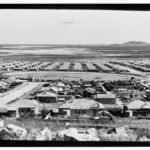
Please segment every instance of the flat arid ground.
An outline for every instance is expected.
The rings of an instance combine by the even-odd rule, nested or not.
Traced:
[[[150,56],[150,44],[144,43],[144,42],[139,44],[138,42],[129,42],[124,44],[102,45],[0,45],[0,61],[7,62],[21,61],[20,62],[26,61],[35,62],[35,61],[42,62],[47,62],[45,61],[52,62],[61,61],[76,62],[74,61],[83,62],[97,62],[104,63],[113,60],[120,60],[118,59],[124,60],[128,59],[129,60],[135,60],[148,59]],[[63,79],[78,80],[82,78],[86,80],[125,80],[131,78],[131,75],[120,74],[98,73],[89,72],[88,74],[85,72],[56,72],[52,71],[50,72],[39,72],[41,73],[35,72],[22,72],[24,73],[18,72],[11,73],[8,75],[15,77],[22,77],[33,76],[37,78],[41,78],[43,77],[46,79],[57,79],[61,78]]]
[[[53,61],[61,61],[65,59],[65,61],[104,61],[108,59],[144,59],[148,59],[150,56],[150,44],[144,43],[140,44],[136,42],[128,42],[123,44],[103,45],[0,45],[0,60],[7,61]]]

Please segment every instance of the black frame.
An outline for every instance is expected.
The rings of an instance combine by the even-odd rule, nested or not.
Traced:
[[[88,9],[95,10],[116,10],[135,11],[150,11],[150,4],[0,4],[0,9],[72,9],[77,10],[81,9],[88,10]],[[115,142],[77,142],[57,141],[0,141],[0,147],[43,147],[86,147],[97,147],[101,146],[106,147],[123,147],[121,146],[127,147],[132,146],[132,147],[136,146],[141,147],[146,146],[150,146],[150,142],[119,142],[121,141]]]

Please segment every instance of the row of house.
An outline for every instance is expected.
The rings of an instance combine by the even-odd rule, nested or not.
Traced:
[[[123,110],[123,105],[119,104],[120,103],[110,104],[106,104],[100,103],[97,101],[89,99],[72,99],[68,101],[60,103],[47,103],[47,104],[36,102],[35,100],[21,99],[23,100],[18,100],[9,104],[8,105],[7,109],[3,112],[4,114],[7,113],[11,116],[15,116],[17,117],[21,115],[22,114],[26,114],[32,112],[33,112],[36,114],[40,114],[44,107],[47,112],[52,112],[58,114],[56,115],[65,116],[73,116],[77,115],[81,117],[88,118],[96,117],[101,110],[107,110],[109,111],[115,109]],[[128,114],[128,117],[132,117],[141,115],[142,116],[146,116],[150,114],[150,103],[139,100],[135,100],[125,104],[127,108],[126,114]]]
[[[150,103],[140,100],[136,100],[128,102],[124,104],[120,100],[116,95],[109,92],[99,83],[99,84],[86,83],[82,84],[82,80],[81,83],[71,83],[60,81],[59,82],[55,82],[45,83],[45,85],[36,91],[31,99],[19,99],[8,104],[7,108],[0,112],[6,113],[11,116],[19,116],[22,114],[26,114],[31,112],[37,114],[41,114],[43,110],[44,111],[48,113],[50,111],[51,115],[55,114],[61,116],[73,116],[77,115],[81,117],[89,117],[89,118],[97,116],[99,111],[103,110],[107,110],[108,111],[114,115],[119,115],[124,112],[123,111],[125,106],[127,108],[126,113],[131,117],[139,115],[139,114],[144,115],[150,114]]]

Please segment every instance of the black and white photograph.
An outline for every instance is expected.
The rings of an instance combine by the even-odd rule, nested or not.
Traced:
[[[105,146],[111,142],[115,143],[124,142],[137,142],[141,144],[150,142],[150,5],[99,4],[69,5],[46,4],[42,5],[10,5],[0,5],[0,142],[7,142],[11,144],[16,141],[29,142],[47,142],[49,146],[58,142],[70,144],[74,142],[77,143],[87,142],[89,144],[93,142],[100,144],[105,142]]]

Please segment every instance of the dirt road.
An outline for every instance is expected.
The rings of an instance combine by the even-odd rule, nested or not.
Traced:
[[[36,83],[30,82],[24,82],[22,85],[17,87],[17,88],[10,91],[6,94],[0,97],[0,108],[5,108],[7,107],[7,103],[8,103],[18,98],[19,98],[29,92],[33,90],[42,84],[37,82]]]

